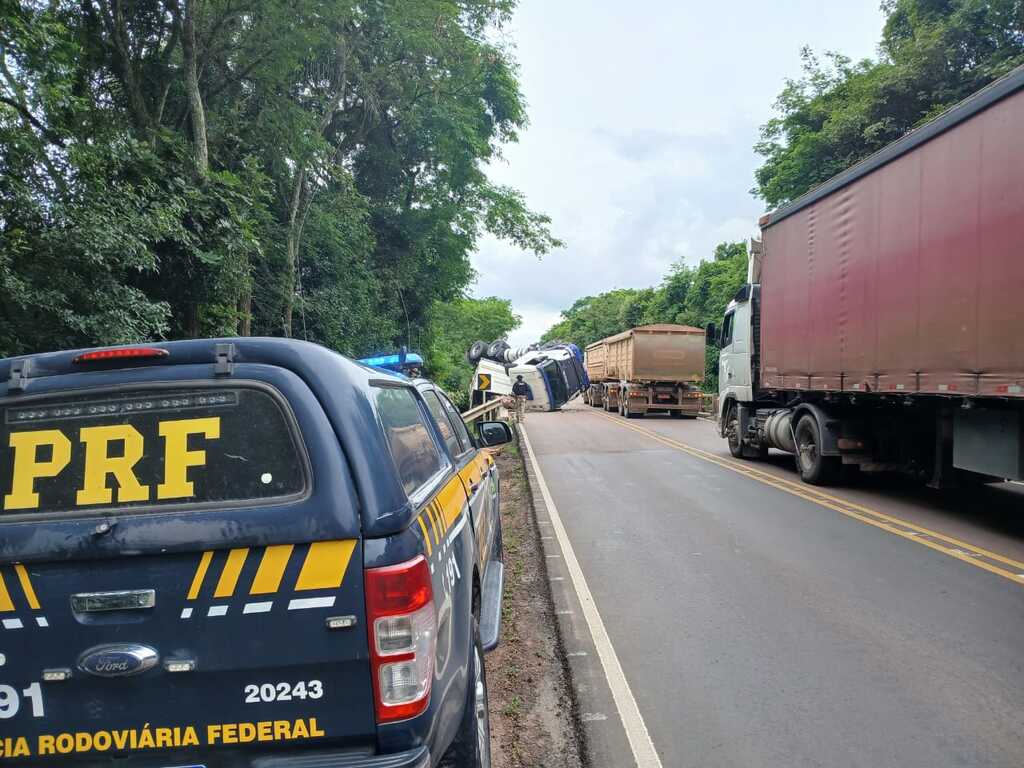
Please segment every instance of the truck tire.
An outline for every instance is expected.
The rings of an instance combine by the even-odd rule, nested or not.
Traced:
[[[797,469],[803,481],[813,485],[828,485],[834,483],[841,471],[841,459],[837,456],[822,456],[820,452],[821,436],[817,421],[812,414],[805,414],[799,421],[795,430],[796,445],[797,449],[796,458]]]
[[[466,701],[462,719],[456,736],[439,763],[439,768],[491,768],[491,757],[488,694],[485,668],[477,621],[474,616]]]
[[[467,358],[468,362],[475,365],[487,351],[487,344],[483,341],[477,341],[472,344],[467,353]]]
[[[734,404],[730,406],[726,419],[727,438],[730,454],[735,458],[745,458],[742,442],[739,433],[738,407]]]

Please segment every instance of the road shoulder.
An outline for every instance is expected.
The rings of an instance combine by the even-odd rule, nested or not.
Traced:
[[[592,766],[636,767],[637,761],[622,719],[579,595],[575,587],[552,523],[551,516],[525,429],[519,426],[519,444],[531,497],[534,516],[544,557],[544,576],[547,580],[556,620],[560,649],[568,669],[575,706],[575,715],[581,737],[585,763]]]
[[[583,764],[577,716],[564,655],[558,639],[554,610],[547,588],[543,552],[541,548],[528,485],[520,456],[513,445],[505,448],[496,456],[501,478],[501,505],[504,559],[506,568],[501,640],[497,649],[487,657],[491,717],[493,764],[496,768],[581,768]]]

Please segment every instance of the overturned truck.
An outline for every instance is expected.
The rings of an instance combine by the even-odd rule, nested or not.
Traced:
[[[529,388],[526,407],[531,410],[553,411],[559,409],[586,389],[589,385],[582,353],[576,345],[558,343],[538,344],[515,348],[500,340],[490,343],[476,342],[467,353],[467,359],[476,366],[470,386],[470,400],[473,407],[494,398],[511,394],[513,384],[520,375]]]

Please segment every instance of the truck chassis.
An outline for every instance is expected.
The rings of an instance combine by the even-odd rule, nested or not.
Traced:
[[[626,418],[640,418],[649,413],[666,413],[675,418],[697,418],[701,404],[701,390],[693,386],[671,382],[637,382],[619,381],[592,383],[585,397],[585,402],[594,407],[600,407],[609,412],[617,412]]]

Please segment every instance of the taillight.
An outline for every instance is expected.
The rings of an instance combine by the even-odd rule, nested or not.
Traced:
[[[75,357],[73,362],[78,364],[88,362],[93,362],[122,359],[153,359],[167,357],[169,354],[168,350],[154,347],[131,347],[99,350],[84,353]]]
[[[423,712],[428,705],[433,675],[437,628],[430,573],[426,559],[422,555],[399,565],[365,570],[365,583],[368,625],[377,720],[382,723],[411,718]]]

